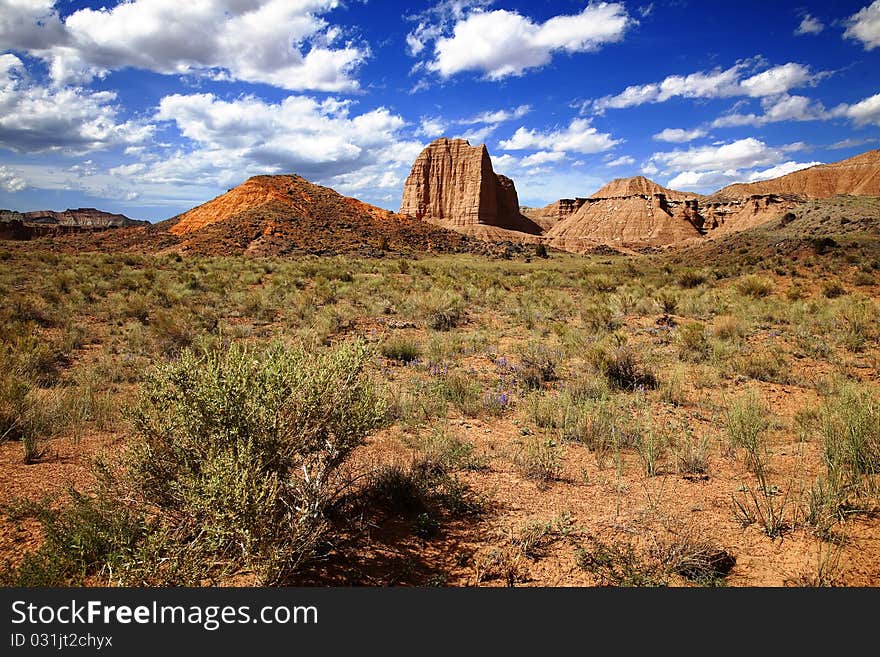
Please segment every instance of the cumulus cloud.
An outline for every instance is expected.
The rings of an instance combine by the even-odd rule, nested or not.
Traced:
[[[28,187],[26,180],[19,175],[13,170],[4,165],[0,165],[0,189],[12,193],[22,191]]]
[[[412,56],[417,57],[435,41],[445,34],[451,32],[452,28],[456,23],[465,19],[471,11],[484,9],[491,5],[494,0],[442,0],[435,5],[421,12],[404,17],[410,21],[416,23],[416,27],[406,35],[407,51]]]
[[[80,189],[94,188],[108,180],[121,190],[145,190],[145,197],[162,200],[192,198],[200,202],[223,189],[239,184],[250,175],[265,174],[298,173],[309,180],[387,207],[401,188],[406,172],[425,144],[400,136],[406,121],[383,107],[360,113],[353,111],[351,102],[328,98],[322,100],[294,95],[274,103],[250,95],[228,100],[206,94],[174,94],[162,98],[153,119],[173,144],[157,145],[150,149],[131,151],[131,160],[117,164],[109,171],[76,181]],[[73,181],[76,175],[69,171],[54,174],[45,184],[60,185],[65,179]]]
[[[448,125],[446,121],[439,117],[423,117],[420,122],[418,129],[416,130],[416,134],[422,136],[432,139],[442,136],[448,129]]]
[[[422,136],[432,139],[445,135],[455,138],[463,138],[475,142],[481,142],[493,134],[502,123],[521,118],[531,111],[531,107],[527,105],[521,105],[511,109],[488,110],[465,118],[451,119],[440,117],[422,117],[420,124],[414,133],[418,136]]]
[[[691,130],[666,128],[659,133],[654,134],[652,138],[656,141],[662,141],[672,143],[686,143],[705,136],[708,134],[704,129],[698,128]]]
[[[825,26],[822,21],[809,14],[805,14],[799,26],[795,29],[794,34],[799,36],[820,34],[824,30]]]
[[[504,122],[521,118],[531,111],[530,105],[521,105],[511,110],[506,110],[486,111],[471,117],[459,120],[459,124],[474,124],[478,123],[493,124],[498,124]]]
[[[0,0],[0,50],[29,50],[40,49],[63,43],[65,36],[62,24],[55,9],[56,0]]]
[[[110,148],[114,146],[140,143],[152,136],[154,127],[144,121],[119,121],[115,93],[107,91],[94,92],[76,88],[55,89],[32,82],[22,61],[13,54],[0,55],[0,147],[22,153],[58,152],[71,153],[82,153]]]
[[[195,176],[224,181],[243,177],[241,171],[280,172],[296,172],[311,180],[323,181],[378,165],[386,170],[404,161],[411,164],[412,149],[401,143],[397,133],[406,124],[402,118],[383,107],[353,117],[350,112],[350,103],[331,98],[322,101],[302,96],[290,96],[274,105],[251,95],[227,102],[211,94],[174,95],[162,98],[156,117],[156,121],[173,123],[182,135],[195,145],[192,150],[180,152],[153,165],[150,175],[162,177],[166,181],[186,181]]]
[[[846,22],[847,28],[844,33],[844,37],[856,40],[861,42],[865,50],[871,50],[880,46],[880,0],[876,0],[870,5],[865,7],[855,14],[848,18]]]
[[[522,158],[521,165],[525,167],[530,167],[544,165],[550,163],[557,163],[565,159],[567,153],[558,151],[539,151],[535,153]]]
[[[577,118],[572,120],[568,126],[562,129],[543,132],[522,127],[518,128],[510,139],[500,141],[499,146],[505,150],[544,150],[560,152],[597,153],[606,151],[623,142],[623,140],[614,139],[610,134],[598,132],[589,119]]]
[[[782,150],[768,146],[762,141],[752,138],[747,138],[719,145],[711,145],[654,154],[650,159],[659,166],[678,171],[690,170],[701,171],[750,168],[775,164],[782,159]]]
[[[630,166],[635,164],[635,159],[630,156],[622,156],[610,160],[605,163],[605,166],[609,167]]]
[[[843,115],[853,121],[857,126],[872,125],[880,126],[880,92],[853,105],[842,105],[834,110],[836,115]]]
[[[410,55],[419,56],[433,43],[431,58],[420,62],[420,66],[445,78],[467,71],[477,71],[492,80],[523,75],[527,70],[546,66],[556,53],[580,53],[594,51],[607,44],[621,41],[629,27],[635,23],[622,3],[590,3],[579,14],[555,16],[542,23],[514,11],[502,10],[486,11],[486,3],[459,3],[452,6],[456,17],[437,22],[423,21],[407,38]],[[449,8],[449,3],[441,3],[443,7]]]
[[[494,123],[489,125],[485,125],[479,128],[471,128],[462,132],[453,134],[453,138],[460,138],[465,139],[472,143],[484,143],[488,137],[492,135],[496,130],[498,126]]]
[[[733,112],[720,117],[712,122],[711,126],[715,128],[745,126],[762,126],[770,123],[786,121],[800,121],[825,120],[834,117],[825,108],[821,102],[811,100],[804,96],[783,94],[781,95],[762,99],[763,114]]]
[[[290,90],[310,89],[328,91],[351,90],[358,86],[352,75],[368,54],[368,49],[342,40],[342,31],[321,17],[340,5],[338,0],[202,0],[193,3],[176,0],[133,0],[97,10],[86,8],[73,12],[61,22],[54,8],[57,3],[46,0],[0,0],[0,47],[23,50],[46,61],[57,84],[82,83],[113,70],[130,67],[166,74],[187,74],[262,83]]]
[[[670,177],[667,183],[668,187],[701,191],[709,191],[736,182],[750,182],[767,179],[817,164],[816,162],[802,163],[786,160],[787,153],[805,148],[803,143],[774,147],[754,138],[746,138],[734,142],[656,153],[643,165],[643,171],[651,171],[651,175],[661,173]]]
[[[814,85],[829,74],[822,72],[813,74],[807,66],[791,62],[748,76],[749,62],[740,62],[730,68],[698,72],[683,76],[677,75],[669,76],[660,82],[630,86],[618,94],[604,97],[587,104],[600,113],[608,109],[620,109],[651,103],[662,103],[674,98],[725,98],[741,96],[757,98],[783,94],[794,88]]]

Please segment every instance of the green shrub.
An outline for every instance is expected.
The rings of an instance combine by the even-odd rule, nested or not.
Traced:
[[[526,442],[514,456],[514,463],[524,477],[537,481],[540,486],[547,486],[552,482],[560,479],[563,471],[561,446],[551,438],[534,436]]]
[[[590,360],[596,368],[606,379],[611,386],[623,390],[633,391],[641,388],[652,389],[657,387],[658,381],[654,372],[644,365],[634,351],[627,345],[622,345],[612,349],[608,349],[600,345],[592,350],[589,355]]]
[[[365,370],[369,354],[361,343],[349,343],[330,350],[316,352],[276,345],[259,349],[236,345],[198,355],[189,350],[150,373],[131,419],[135,434],[131,449],[117,466],[98,468],[100,487],[95,500],[73,492],[69,503],[50,514],[43,512],[44,526],[58,534],[10,577],[15,581],[41,580],[55,584],[81,581],[85,575],[98,575],[125,584],[196,584],[246,569],[262,584],[287,582],[310,557],[329,530],[325,512],[339,497],[345,482],[342,467],[358,444],[387,418],[385,404]],[[27,575],[35,568],[41,575]]]
[[[768,296],[775,290],[775,284],[771,279],[755,275],[749,275],[739,279],[736,284],[736,288],[742,295],[754,298],[760,298]]]
[[[458,294],[448,291],[429,294],[421,306],[429,327],[439,331],[447,331],[453,329],[463,321],[465,313],[464,299]]]
[[[539,389],[543,384],[557,379],[557,368],[558,354],[541,343],[531,342],[519,352],[521,366],[520,379],[523,386],[529,389]]]
[[[768,411],[766,407],[753,393],[735,401],[726,411],[726,428],[730,451],[734,452],[739,449],[745,449],[747,464],[752,471],[763,471],[765,466],[766,447],[765,434],[769,427]]]
[[[145,537],[147,521],[145,516],[132,511],[126,506],[107,499],[90,497],[70,489],[68,503],[62,508],[55,508],[49,499],[41,503],[21,502],[6,510],[15,521],[32,517],[40,523],[44,540],[38,551],[27,554],[17,568],[7,567],[0,575],[0,583],[6,586],[31,587],[64,586],[81,585],[87,576],[97,574],[108,578],[115,571],[124,570],[139,552],[138,546]]]
[[[826,281],[822,286],[822,294],[827,298],[832,299],[837,298],[846,294],[846,289],[841,285],[839,281]]]
[[[254,569],[263,583],[283,581],[308,559],[325,530],[324,511],[332,503],[340,484],[340,467],[365,436],[385,421],[386,407],[364,369],[369,354],[362,344],[354,343],[317,353],[275,345],[260,351],[237,345],[201,356],[185,350],[179,360],[159,367],[147,380],[142,400],[133,417],[137,438],[129,463],[129,474],[144,502],[153,505],[175,520],[174,532],[180,549],[216,555],[222,561]]]
[[[680,287],[687,289],[695,288],[706,282],[706,276],[702,273],[691,270],[684,270],[677,276],[677,282]]]
[[[416,519],[414,533],[426,537],[438,529],[437,515],[444,511],[458,516],[478,514],[484,509],[484,502],[464,483],[451,474],[448,468],[430,455],[423,454],[407,465],[396,463],[383,466],[372,473],[368,483],[358,494],[358,500],[366,512],[380,511]]]
[[[404,363],[408,363],[417,360],[421,355],[421,346],[413,339],[405,337],[395,336],[385,341],[381,348],[382,355],[386,358]]]
[[[825,236],[827,237],[820,237],[814,238],[810,241],[813,252],[817,255],[824,255],[830,250],[840,245],[832,238]]]
[[[860,389],[853,385],[844,385],[836,391],[824,406],[822,412],[826,467],[832,476],[849,486],[861,489],[865,485],[875,485],[871,478],[880,472],[880,402],[871,392]]]
[[[678,330],[679,350],[680,357],[686,360],[697,362],[701,362],[707,359],[710,353],[710,346],[705,327],[702,323],[694,322],[682,325]]]

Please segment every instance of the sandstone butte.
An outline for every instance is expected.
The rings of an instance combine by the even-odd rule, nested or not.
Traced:
[[[486,145],[472,146],[465,139],[449,139],[444,137],[433,141],[418,156],[404,185],[400,214],[483,239],[533,241],[544,231],[540,226],[521,213],[514,183],[511,179],[495,173]]]

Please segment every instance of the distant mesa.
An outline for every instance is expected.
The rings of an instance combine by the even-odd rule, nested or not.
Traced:
[[[483,239],[515,239],[519,241],[530,241],[526,236],[539,236],[543,231],[542,227],[520,212],[518,197],[514,183],[510,178],[495,173],[486,145],[473,146],[465,139],[450,139],[443,137],[432,142],[418,156],[404,185],[400,214]]]
[[[49,210],[31,211],[22,213],[12,210],[0,210],[0,239],[28,240],[46,236],[52,236],[149,225],[149,222],[131,219],[124,215],[105,212],[92,208],[77,208],[58,212]]]
[[[139,220],[133,220],[122,214],[109,213],[92,208],[80,208],[78,209],[68,209],[62,212],[57,212],[46,210],[27,212],[23,213],[26,222],[38,224],[64,226],[73,226],[95,228],[122,227],[128,227],[148,224],[150,222]]]

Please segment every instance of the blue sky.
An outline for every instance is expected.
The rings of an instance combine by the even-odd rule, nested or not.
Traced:
[[[734,181],[761,180],[819,162],[832,162],[880,146],[880,0],[821,2],[709,2],[680,0],[623,2],[451,0],[401,3],[379,0],[137,0],[126,1],[0,0],[0,207],[23,210],[92,206],[150,220],[162,220],[203,202],[257,174],[294,173],[383,207],[397,209],[408,168],[423,146],[441,135],[487,144],[497,171],[514,178],[523,205],[542,205],[562,197],[588,196],[611,178],[643,174],[669,187],[708,193]]]

